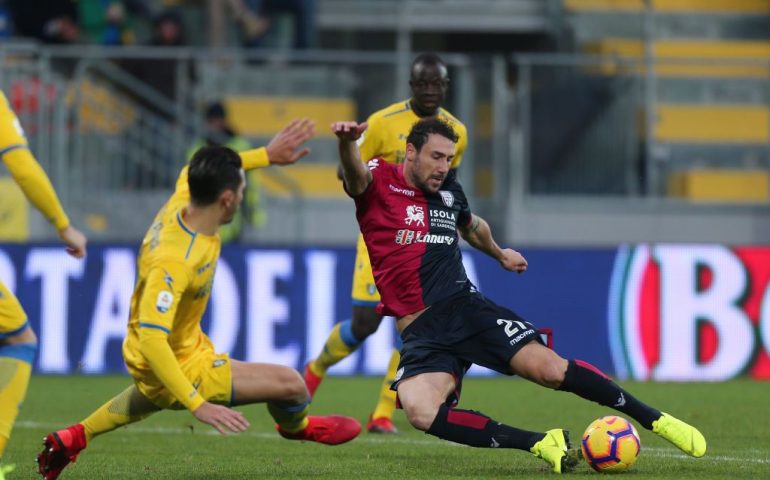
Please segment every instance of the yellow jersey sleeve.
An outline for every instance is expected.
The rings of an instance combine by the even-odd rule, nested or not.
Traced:
[[[264,168],[270,165],[268,155],[265,147],[261,147],[255,149],[247,150],[239,153],[242,163],[243,169],[246,171],[259,168]]]
[[[185,264],[174,260],[167,260],[160,266],[154,267],[149,273],[139,306],[139,349],[153,372],[173,396],[191,412],[196,409],[205,401],[185,375],[168,342],[168,336],[174,328],[174,320],[178,306],[191,280],[189,269]]]
[[[382,142],[380,120],[378,117],[369,117],[368,122],[368,127],[358,142],[360,157],[363,162],[366,162],[382,153]]]
[[[49,179],[42,168],[26,147],[23,147],[9,151],[2,155],[2,159],[16,182],[29,200],[46,218],[57,230],[61,230],[69,226],[70,222]]]

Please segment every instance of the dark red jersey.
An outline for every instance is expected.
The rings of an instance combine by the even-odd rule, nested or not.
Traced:
[[[469,225],[472,218],[466,197],[452,170],[437,194],[429,194],[408,185],[404,177],[403,164],[394,165],[375,158],[368,162],[373,179],[366,191],[354,198],[357,209],[356,214],[369,254],[376,285],[382,300],[378,308],[378,313],[400,317],[421,310],[440,300],[463,290],[468,290],[471,286],[463,266],[457,227]]]

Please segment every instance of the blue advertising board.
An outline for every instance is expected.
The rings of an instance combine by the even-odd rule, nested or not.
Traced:
[[[525,249],[529,270],[521,276],[504,270],[492,259],[476,251],[463,251],[467,274],[484,294],[538,326],[554,329],[554,349],[566,358],[579,358],[621,378],[664,380],[721,380],[745,374],[758,379],[770,379],[770,248],[709,245],[639,245],[594,249]],[[350,293],[355,253],[352,248],[251,248],[228,246],[223,249],[203,326],[219,350],[241,360],[283,364],[299,369],[319,352],[333,325],[351,315]],[[136,247],[129,245],[92,245],[85,261],[70,258],[59,245],[0,245],[0,280],[18,296],[40,341],[34,370],[45,373],[101,373],[125,371],[121,354],[135,275]],[[357,353],[331,369],[332,374],[382,374],[397,339],[393,322],[388,319]],[[471,374],[490,374],[481,368],[473,368]]]

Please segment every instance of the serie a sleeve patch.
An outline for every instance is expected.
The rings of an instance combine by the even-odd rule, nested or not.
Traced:
[[[171,307],[173,303],[174,297],[170,291],[164,290],[159,292],[156,300],[156,308],[158,312],[162,313],[166,313]]]

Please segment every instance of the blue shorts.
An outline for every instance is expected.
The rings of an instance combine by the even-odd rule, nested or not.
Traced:
[[[454,295],[434,304],[401,332],[402,343],[401,358],[395,381],[390,388],[396,391],[400,381],[423,373],[434,372],[446,372],[454,377],[457,385],[456,392],[447,399],[447,404],[453,407],[459,400],[462,378],[473,363],[506,375],[513,375],[510,366],[510,360],[523,346],[533,340],[545,344],[535,327],[510,310],[496,304],[479,293],[469,291]]]

